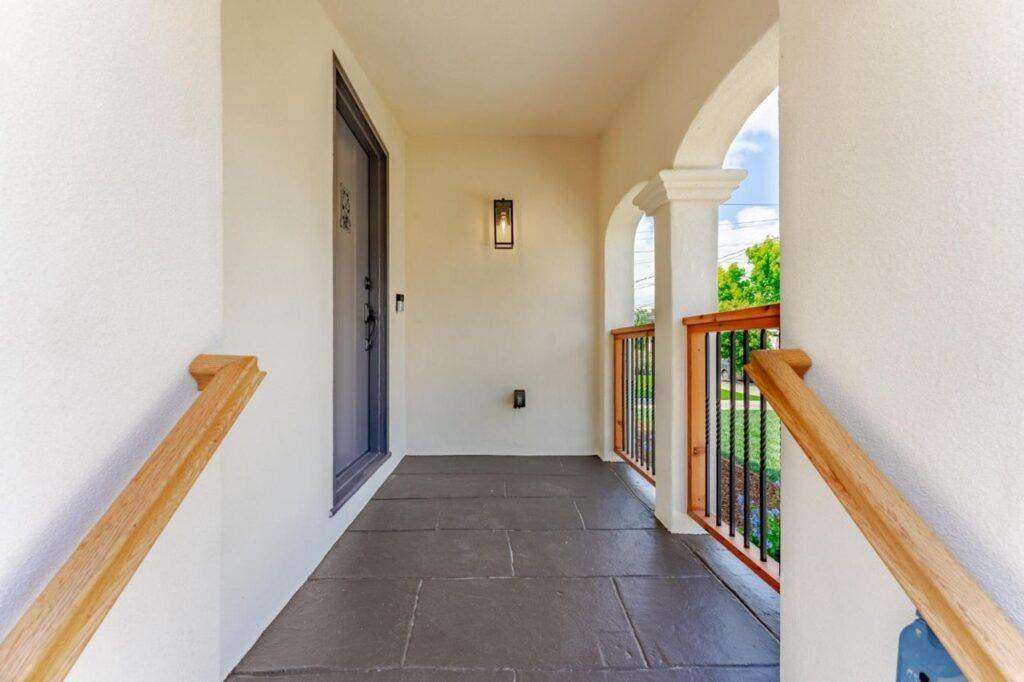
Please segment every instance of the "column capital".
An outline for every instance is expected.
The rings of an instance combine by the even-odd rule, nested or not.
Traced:
[[[713,204],[720,204],[728,200],[732,193],[746,177],[747,171],[740,169],[704,168],[674,168],[660,171],[638,194],[632,203],[649,216],[667,202],[683,202]]]

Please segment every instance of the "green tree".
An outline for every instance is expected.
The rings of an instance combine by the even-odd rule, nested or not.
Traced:
[[[780,244],[777,238],[769,237],[762,242],[746,249],[745,253],[752,267],[749,273],[734,262],[726,268],[718,267],[718,294],[720,311],[728,311],[780,302]],[[732,354],[732,350],[726,341],[732,337],[720,334],[720,357],[729,358]],[[748,352],[760,349],[759,334],[750,334],[748,341]],[[738,332],[733,342],[737,345],[737,355],[742,356],[742,346]],[[735,366],[738,375],[742,359],[737,356]]]
[[[749,273],[735,263],[731,264],[726,268],[718,267],[718,288],[719,310],[726,311],[780,302],[780,244],[777,238],[769,237],[762,242],[748,248],[745,253],[751,265],[751,269]]]
[[[648,324],[654,322],[654,314],[652,309],[648,308],[639,308],[634,310],[634,325],[637,326]]]
[[[750,285],[749,289],[750,305],[764,305],[780,302],[780,244],[777,238],[768,238],[762,242],[747,249],[746,253],[752,267],[749,279]]]
[[[750,282],[745,271],[733,262],[726,268],[718,267],[718,290],[719,310],[724,311],[734,310],[739,308],[748,307],[746,303],[749,297]]]

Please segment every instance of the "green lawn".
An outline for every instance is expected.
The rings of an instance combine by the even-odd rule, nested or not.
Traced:
[[[778,415],[773,411],[768,411],[766,422],[766,478],[774,482],[780,482],[781,425]],[[750,435],[749,458],[750,470],[757,473],[760,469],[759,452],[761,435],[760,430],[760,422],[761,410],[752,408],[749,412],[749,431]],[[732,411],[724,408],[721,412],[721,448],[723,459],[728,459]],[[735,457],[737,463],[742,463],[744,446],[743,429],[744,412],[736,409],[735,414],[736,430]]]
[[[729,389],[722,388],[720,391],[720,396],[721,400],[728,401],[731,395]],[[751,392],[750,397],[750,403],[753,405],[757,404],[760,396]],[[737,403],[742,403],[743,397],[742,391],[737,391],[735,395]]]

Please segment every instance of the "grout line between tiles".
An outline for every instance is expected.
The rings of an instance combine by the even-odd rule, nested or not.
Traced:
[[[609,577],[621,609],[629,625],[635,641],[642,656],[644,663],[647,668],[651,667],[647,654],[639,638],[636,627],[627,610],[620,592],[619,586],[615,577]]]
[[[420,578],[414,598],[413,607],[407,632],[407,636],[403,650],[401,661],[401,665],[404,666],[406,661],[408,651],[411,641],[418,604],[419,595],[423,585],[423,579]]]

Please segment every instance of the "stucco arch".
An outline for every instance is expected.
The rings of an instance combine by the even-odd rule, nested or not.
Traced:
[[[621,197],[612,212],[604,232],[603,247],[603,298],[602,323],[599,335],[602,385],[601,421],[603,428],[602,456],[606,459],[613,459],[612,411],[613,407],[612,349],[609,335],[610,329],[632,325],[634,300],[634,239],[643,213],[632,202],[647,182],[639,182]]]
[[[779,85],[779,28],[776,22],[733,67],[704,103],[687,130],[675,154],[673,166],[677,168],[694,167],[721,167],[727,151],[749,115]]]

